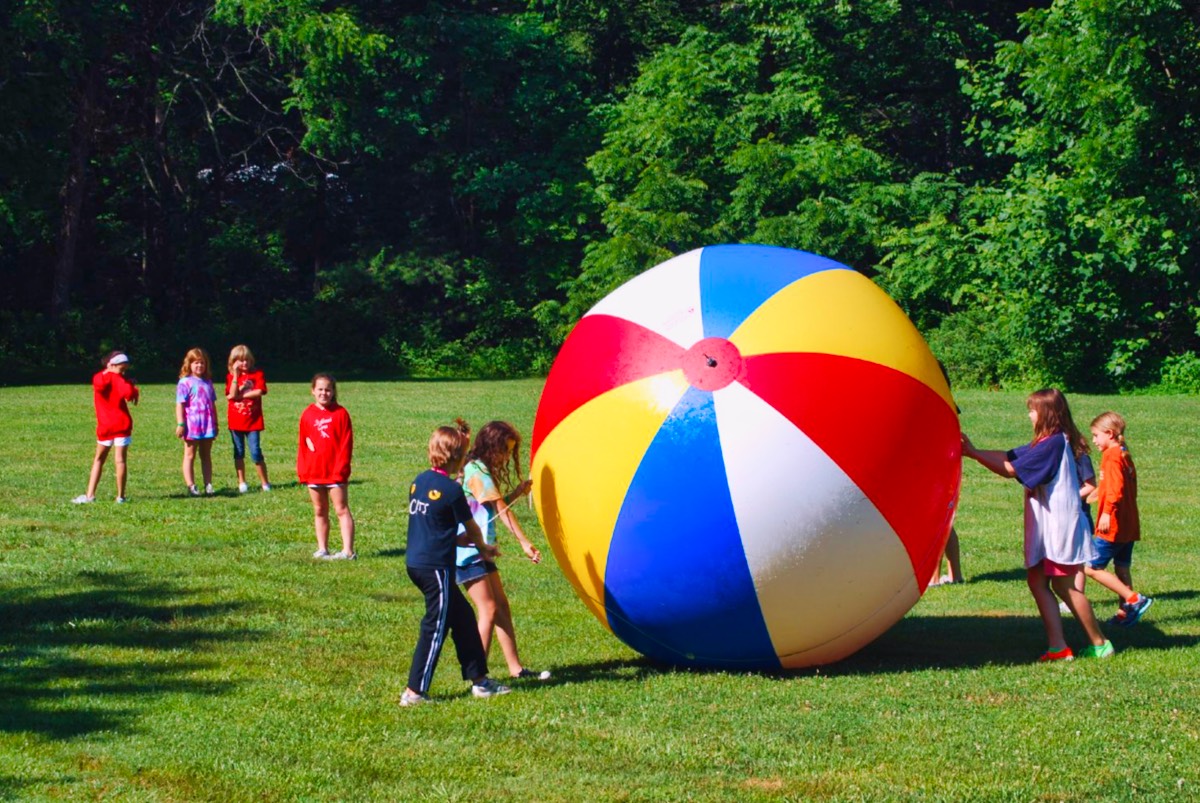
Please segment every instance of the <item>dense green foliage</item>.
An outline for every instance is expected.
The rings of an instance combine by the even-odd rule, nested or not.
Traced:
[[[11,467],[0,502],[0,799],[18,801],[653,801],[1178,801],[1200,797],[1200,567],[1195,558],[1200,492],[1190,470],[1200,447],[1200,398],[1071,396],[1080,422],[1110,407],[1125,414],[1140,475],[1144,541],[1136,549],[1132,577],[1157,602],[1137,627],[1109,631],[1118,653],[1110,660],[1038,665],[1045,637],[1021,569],[1021,497],[1018,485],[967,464],[958,520],[966,584],[933,588],[891,631],[844,662],[817,669],[771,674],[676,670],[646,661],[621,644],[591,616],[549,554],[539,566],[525,561],[501,527],[501,572],[512,603],[523,660],[554,672],[548,683],[521,681],[514,693],[491,701],[470,698],[448,645],[431,688],[438,704],[409,710],[398,706],[424,603],[403,569],[406,482],[419,470],[431,427],[459,413],[477,426],[493,416],[509,419],[528,435],[541,382],[339,382],[339,395],[354,418],[356,443],[350,502],[357,521],[357,562],[314,562],[311,506],[294,479],[295,421],[309,397],[306,384],[275,383],[267,400],[263,446],[276,489],[238,496],[228,441],[214,445],[217,497],[192,499],[183,494],[170,384],[144,385],[130,454],[130,503],[115,506],[110,465],[94,505],[74,506],[67,500],[83,490],[93,450],[90,396],[86,385],[0,388],[0,408],[25,412],[25,424],[0,439],[0,461]],[[1030,437],[1021,393],[962,392],[963,426],[982,447],[1008,448]],[[1090,583],[1088,593],[1102,618],[1114,611],[1112,594]],[[534,542],[546,543],[535,519],[522,504],[516,512]],[[1079,647],[1083,632],[1068,620],[1066,638]],[[505,665],[493,647],[492,672],[503,677]],[[808,613],[823,617],[828,601],[817,599]]]
[[[1101,0],[923,3],[894,0],[761,0],[705,4],[619,0],[556,2],[237,0],[142,0],[135,4],[20,0],[0,10],[0,307],[0,356],[7,376],[84,370],[107,345],[132,349],[150,375],[168,372],[186,347],[199,342],[217,353],[247,341],[278,367],[322,365],[409,375],[516,375],[541,373],[575,319],[612,287],[670,255],[714,242],[761,242],[825,253],[871,275],[908,310],[960,384],[1059,382],[1075,387],[1200,387],[1196,245],[1200,30],[1194,9],[1175,0]]]

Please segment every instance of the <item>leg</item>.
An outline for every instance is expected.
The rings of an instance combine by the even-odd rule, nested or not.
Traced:
[[[489,654],[493,628],[495,624],[496,604],[491,585],[487,581],[489,574],[469,582],[465,585],[467,592],[475,606],[479,633],[484,654]]]
[[[955,529],[952,527],[946,546],[945,553],[945,557],[948,563],[949,573],[950,579],[952,583],[959,583],[964,581],[960,560],[960,549],[959,540]]]
[[[1134,593],[1131,587],[1120,580],[1119,576],[1102,569],[1094,569],[1090,565],[1085,568],[1086,576],[1116,594],[1120,597],[1119,603],[1125,603]]]
[[[126,495],[127,473],[127,466],[126,457],[128,446],[122,446],[114,445],[113,449],[117,490],[117,498],[124,498]]]
[[[266,463],[261,448],[259,431],[250,431],[247,435],[251,460],[255,465],[261,486],[265,486],[269,485]]]
[[[1038,563],[1034,566],[1027,568],[1027,583],[1039,611],[1046,634],[1049,649],[1053,651],[1060,650],[1066,646],[1060,614],[1055,596],[1052,592],[1042,564]]]
[[[206,439],[198,442],[198,447],[202,471],[203,480],[206,487],[212,485],[212,461],[211,454],[213,439]]]
[[[1074,576],[1058,576],[1050,578],[1050,582],[1055,592],[1066,601],[1074,616],[1083,628],[1090,642],[1095,646],[1102,646],[1106,640],[1102,633],[1096,620],[1090,603],[1085,595],[1076,588],[1076,581]],[[1061,619],[1059,619],[1059,633],[1062,634]],[[1055,611],[1057,617],[1057,607]]]
[[[447,595],[449,599],[448,628],[461,669],[463,679],[478,683],[487,677],[488,671],[486,659],[473,609],[453,580],[453,569],[445,570],[447,578]]]
[[[1129,565],[1121,566],[1123,565],[1114,564],[1115,575],[1132,594],[1133,584],[1131,573],[1131,568]]]
[[[418,640],[414,652],[408,680],[408,690],[424,695],[429,689],[445,639],[449,609],[449,599],[446,592],[447,586],[452,584],[449,570],[416,569],[410,567],[406,570],[411,580],[424,596],[426,605],[425,614],[421,621]]]
[[[500,644],[510,675],[516,676],[520,674],[523,666],[518,653],[514,625],[509,601],[505,592],[498,572],[487,575],[484,580],[492,586],[492,593],[495,600],[495,623],[496,637]]]
[[[196,453],[196,442],[185,440],[182,467],[182,471],[185,484],[189,489],[195,487],[194,465],[194,461]]]
[[[314,527],[319,551],[327,552],[328,546],[328,538],[330,525],[329,520],[329,488],[310,488],[308,489],[314,512]]]
[[[347,555],[354,555],[354,535],[355,523],[348,505],[348,485],[339,485],[329,489],[329,497],[332,501],[338,521],[342,543],[342,551]]]
[[[240,431],[230,430],[229,432],[231,439],[233,451],[233,458],[236,476],[239,487],[245,484],[245,439],[246,433]]]
[[[104,465],[111,447],[105,446],[101,444],[97,444],[96,450],[90,472],[86,495],[90,498],[94,498],[98,487]]]

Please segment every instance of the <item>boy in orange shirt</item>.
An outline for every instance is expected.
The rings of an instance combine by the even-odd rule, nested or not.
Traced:
[[[1134,543],[1140,539],[1140,523],[1137,502],[1137,479],[1135,467],[1124,441],[1125,419],[1115,412],[1103,412],[1091,422],[1092,439],[1101,456],[1098,486],[1088,500],[1097,504],[1097,521],[1093,541],[1099,557],[1085,567],[1086,575],[1117,594],[1121,598],[1120,608],[1109,624],[1131,626],[1137,623],[1152,604],[1153,599],[1133,590],[1130,570]],[[1115,575],[1105,570],[1110,560],[1114,563]]]

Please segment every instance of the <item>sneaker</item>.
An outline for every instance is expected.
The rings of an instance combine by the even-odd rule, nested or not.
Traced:
[[[72,499],[71,502],[74,504],[84,504],[91,503],[95,501],[95,497],[87,496],[86,494],[82,494]]]
[[[115,503],[119,504],[123,504],[127,502],[127,497],[119,496],[115,498]]]
[[[189,494],[194,497],[197,497],[201,495],[199,489],[194,485],[192,485],[187,488]]]
[[[490,678],[485,678],[479,683],[473,684],[471,690],[474,697],[479,698],[486,698],[511,693],[511,688],[500,684]]]
[[[1042,654],[1038,661],[1042,662],[1071,661],[1075,658],[1072,651],[1069,647],[1065,647],[1059,650],[1048,650]]]
[[[332,560],[356,560],[357,556],[356,553],[347,553],[343,550],[329,555],[328,555],[327,559]]]
[[[1122,606],[1125,617],[1125,626],[1132,626],[1138,622],[1153,603],[1153,599],[1144,595],[1139,595],[1138,601],[1131,604],[1126,604]]]
[[[428,696],[423,694],[412,692],[406,688],[401,697],[399,704],[404,707],[410,707],[434,702]]]
[[[1107,640],[1101,645],[1089,645],[1082,650],[1080,654],[1080,658],[1107,658],[1112,656],[1115,651],[1111,641]]]
[[[1119,626],[1123,627],[1129,624],[1128,619],[1127,610],[1123,607],[1117,611],[1117,613],[1106,621],[1106,624],[1114,626]]]
[[[313,553],[313,559],[325,559],[329,558],[330,554],[327,549],[320,549]]]
[[[547,680],[551,678],[551,672],[547,670],[541,671],[537,671],[526,668],[523,668],[518,674],[513,676],[514,678],[523,679],[535,679],[541,681]]]
[[[205,485],[205,494],[208,496],[214,496],[215,492],[213,485],[210,483]]]
[[[249,491],[249,487],[247,483],[241,482],[238,486],[238,490],[240,494],[244,494]]]
[[[260,489],[264,492],[269,492],[272,490],[272,486],[268,483],[263,483]]]
[[[1060,601],[1059,604],[1059,608],[1060,614],[1070,615],[1071,611],[1068,605],[1064,602]]]

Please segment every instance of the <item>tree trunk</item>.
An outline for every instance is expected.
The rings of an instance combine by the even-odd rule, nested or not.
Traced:
[[[88,165],[94,143],[96,110],[101,80],[100,66],[93,64],[83,76],[76,101],[76,112],[71,131],[66,181],[60,194],[63,207],[57,244],[57,251],[49,310],[52,319],[60,320],[70,308],[70,296],[75,273],[76,256],[82,223],[83,206],[86,195]]]

